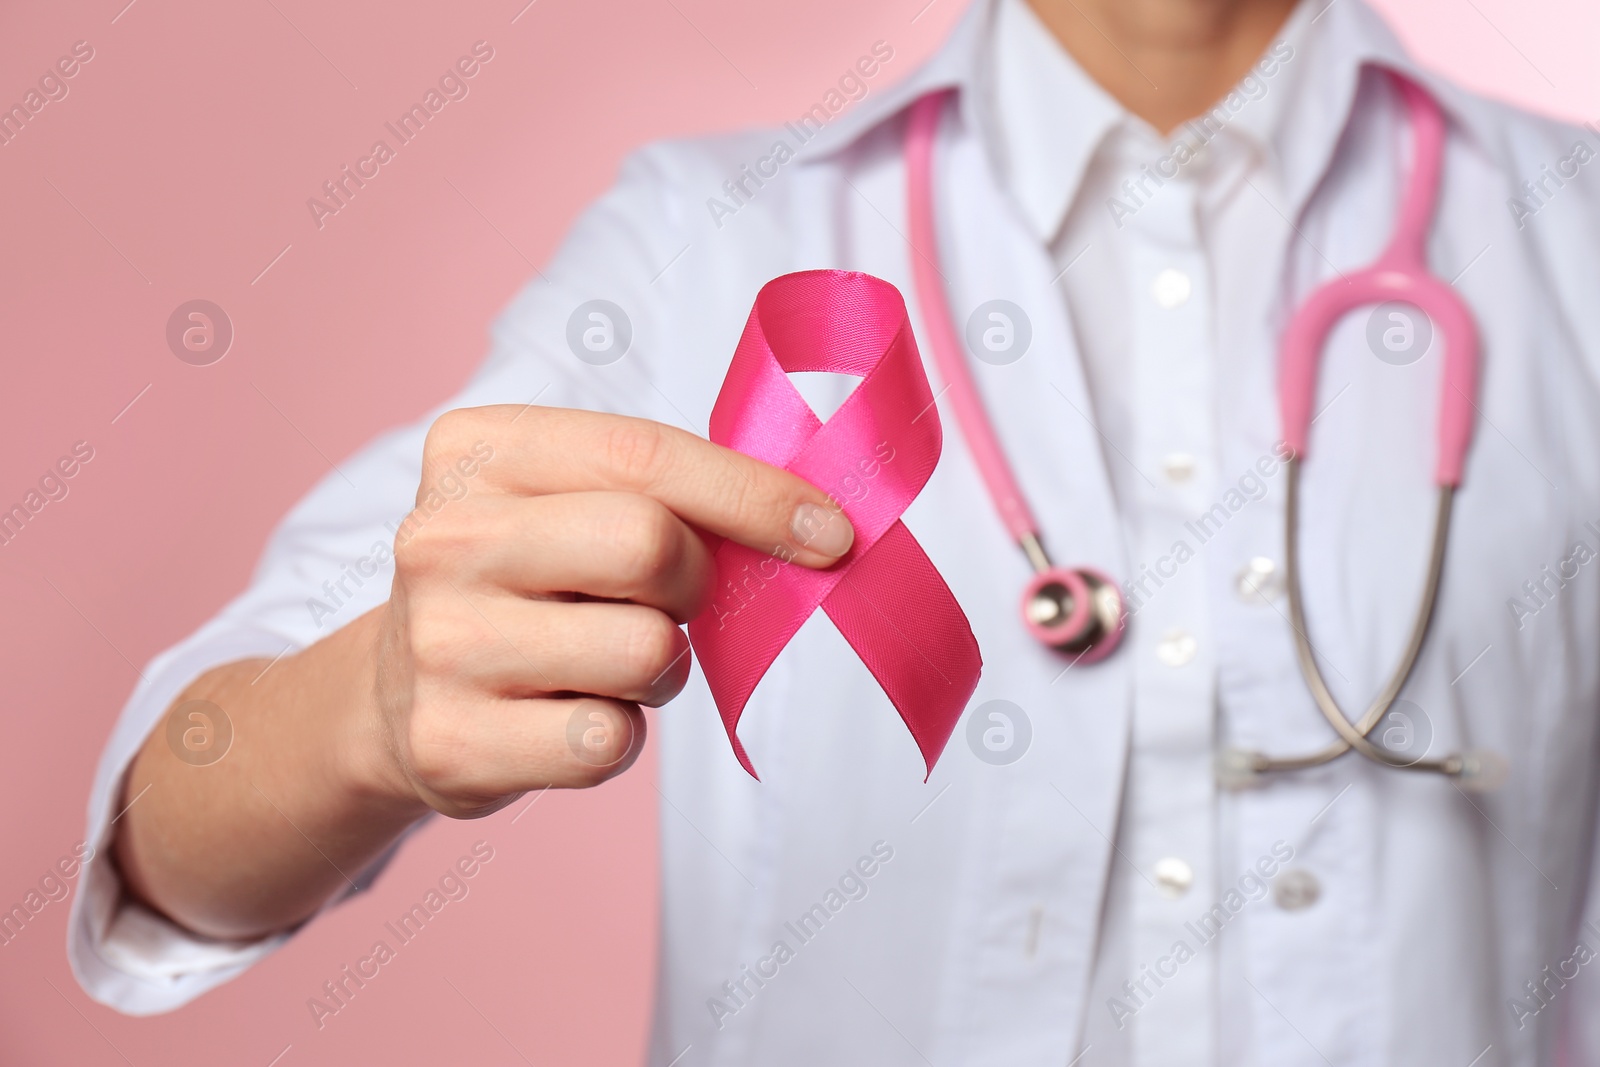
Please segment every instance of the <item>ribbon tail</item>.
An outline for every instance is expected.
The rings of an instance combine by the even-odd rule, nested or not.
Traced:
[[[903,523],[896,521],[877,543],[842,577],[821,606],[880,684],[914,738],[925,761],[928,778],[976,688],[982,668],[981,654],[967,618],[941,576]]]
[[[739,764],[754,778],[760,780],[737,734],[737,727],[749,697],[784,647],[815,610],[826,582],[823,574],[781,562],[731,541],[724,541],[715,553],[720,585],[713,606],[690,623],[688,630],[691,645],[705,675]]]

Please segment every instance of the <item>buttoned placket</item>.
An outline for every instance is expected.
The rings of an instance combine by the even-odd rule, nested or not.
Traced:
[[[1214,345],[1213,288],[1198,226],[1196,186],[1182,177],[1154,189],[1118,234],[1129,302],[1133,394],[1126,468],[1120,472],[1125,523],[1135,570],[1129,576],[1135,685],[1128,791],[1121,832],[1123,852],[1141,876],[1130,881],[1130,972],[1121,991],[1132,1011],[1134,1064],[1210,1063],[1214,1050],[1215,953],[1209,950],[1203,921],[1215,890],[1215,790],[1211,758],[1214,735],[1214,647],[1210,639],[1203,546],[1187,524],[1203,511],[1216,483],[1217,455],[1213,414]]]

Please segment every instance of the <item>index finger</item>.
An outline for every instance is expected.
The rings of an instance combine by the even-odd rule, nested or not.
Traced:
[[[493,483],[506,490],[534,495],[601,490],[633,492],[652,497],[692,525],[751,548],[811,567],[828,567],[849,550],[855,533],[837,502],[825,492],[793,474],[671,426],[649,420],[579,410],[505,405],[464,410],[478,426],[474,432],[494,445]]]

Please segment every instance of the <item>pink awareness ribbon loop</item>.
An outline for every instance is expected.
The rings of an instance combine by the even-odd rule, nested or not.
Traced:
[[[744,769],[759,779],[735,731],[750,695],[786,644],[820,605],[889,697],[919,747],[930,775],[976,686],[983,663],[968,621],[947,585],[899,518],[928,480],[939,459],[943,433],[901,294],[890,283],[863,273],[822,269],[785,275],[768,282],[759,293],[710,417],[710,440],[792,472],[833,495],[856,532],[852,548],[831,568],[817,571],[726,540],[716,547],[717,590],[712,607],[689,624],[689,637],[712,691],[734,751]],[[786,375],[805,370],[861,376],[860,384],[826,423],[820,421]]]

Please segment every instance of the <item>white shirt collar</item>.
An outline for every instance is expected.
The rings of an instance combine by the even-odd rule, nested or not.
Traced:
[[[1132,117],[1071,58],[1025,0],[997,0],[988,57],[992,147],[997,168],[1017,204],[1041,240],[1049,241],[1059,228],[1093,154],[1109,131]]]
[[[1205,113],[1164,136],[1118,103],[1080,68],[1024,0],[997,0],[987,59],[993,106],[991,127],[999,171],[1022,212],[1042,242],[1053,240],[1073,202],[1094,154],[1109,135],[1120,133],[1120,154],[1152,164],[1181,143],[1197,148],[1211,143],[1211,153],[1244,150],[1261,154],[1271,166],[1282,164],[1284,115],[1298,110],[1308,45],[1317,11],[1310,2],[1297,6],[1258,64],[1234,89]],[[1355,46],[1339,48],[1341,75],[1351,76],[1375,51],[1359,33],[1349,42]],[[1322,139],[1336,141],[1345,117],[1340,114],[1338,127],[1321,130]]]
[[[1090,156],[1107,130],[1125,113],[1050,39],[1055,56],[1040,42],[1025,43],[1031,12],[1005,13],[1005,7],[1024,8],[1020,0],[974,0],[940,50],[906,79],[868,98],[814,135],[797,153],[801,159],[825,159],[887,124],[922,94],[955,87],[962,125],[980,132],[997,155],[1000,145],[1036,139],[1039,159],[1028,167],[1029,178],[1009,188],[1042,236],[1052,235],[1078,187]],[[1459,109],[1460,93],[1419,69],[1381,18],[1362,0],[1304,0],[1284,32],[1297,35],[1294,56],[1282,73],[1293,76],[1275,100],[1272,91],[1236,115],[1235,131],[1270,148],[1287,202],[1279,207],[1290,218],[1298,214],[1327,171],[1355,100],[1363,67],[1370,64],[1398,70],[1429,88],[1455,120],[1473,122],[1474,116]],[[1050,130],[1035,138],[998,134],[1001,118],[995,111],[996,95],[1017,91],[1001,88],[990,73],[997,30],[1017,36],[1011,45],[1023,47],[1016,65],[1032,64],[1035,69],[1015,71],[1020,86],[1065,93],[1071,103],[1046,110],[1053,119]],[[997,157],[996,174],[1003,175],[1016,165]],[[1292,98],[1293,121],[1284,120]],[[1008,51],[1002,71],[1012,62]]]

